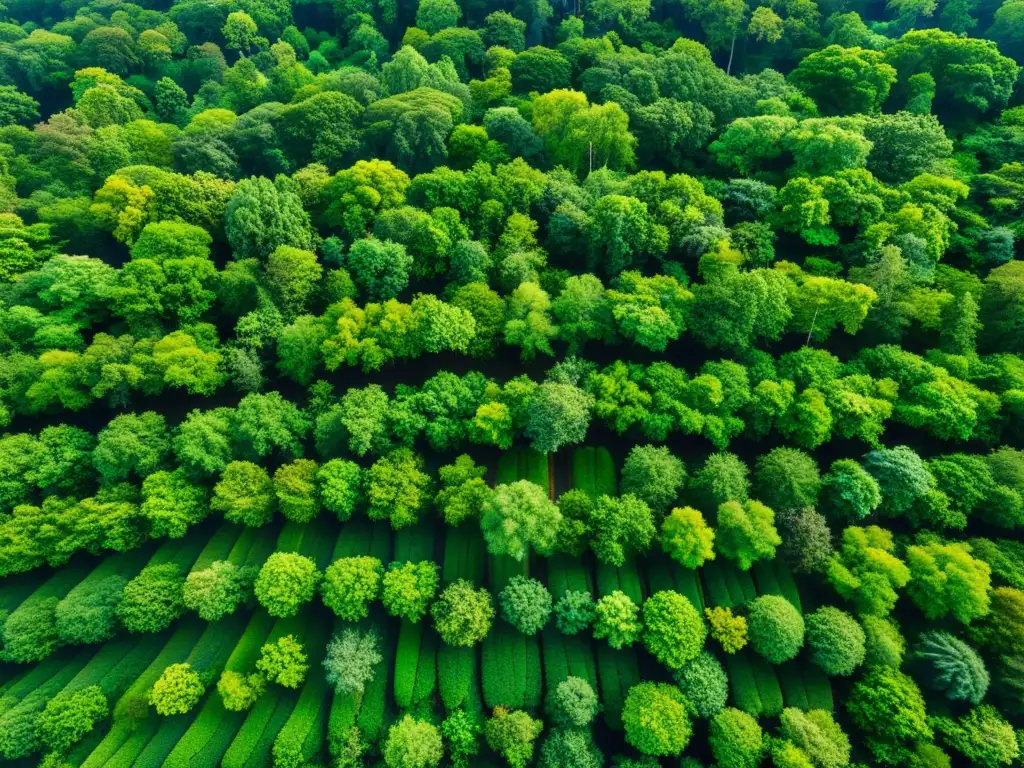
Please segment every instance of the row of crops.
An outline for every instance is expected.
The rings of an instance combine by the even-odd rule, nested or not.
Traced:
[[[386,522],[355,518],[343,524],[323,516],[307,524],[287,522],[281,529],[197,526],[186,537],[92,562],[83,557],[46,577],[38,572],[6,581],[0,589],[8,632],[47,606],[53,615],[54,652],[34,665],[5,665],[0,695],[0,749],[6,759],[24,757],[41,746],[32,734],[49,700],[97,686],[111,706],[109,715],[74,747],[67,759],[86,768],[303,765],[343,751],[353,727],[369,742],[378,742],[400,713],[409,712],[427,718],[462,708],[478,719],[496,707],[541,711],[546,693],[571,676],[585,680],[602,697],[604,725],[620,731],[626,692],[642,680],[665,675],[642,648],[616,648],[583,635],[562,634],[552,621],[539,634],[527,635],[499,620],[478,647],[455,647],[442,643],[431,622],[391,618],[378,605],[355,625],[362,631],[372,630],[382,640],[382,654],[363,693],[336,695],[319,669],[329,638],[347,626],[317,600],[305,605],[293,616],[277,618],[253,604],[210,623],[188,612],[169,628],[151,635],[120,630],[104,644],[64,644],[74,631],[61,620],[65,599],[113,576],[131,579],[146,569],[165,566],[181,573],[200,571],[219,561],[258,568],[272,552],[295,552],[311,558],[321,571],[338,559],[365,556],[398,563],[431,561],[439,547],[442,585],[463,579],[497,594],[517,575],[543,579],[555,602],[571,591],[601,596],[620,590],[638,605],[654,592],[673,589],[698,607],[737,607],[761,595],[782,595],[799,609],[802,601],[792,573],[782,560],[762,561],[747,573],[722,560],[709,561],[699,571],[687,569],[659,552],[644,558],[629,557],[618,567],[564,554],[524,561],[489,554],[473,522],[439,531],[425,522],[394,533]],[[230,711],[212,684],[199,705],[185,714],[160,716],[148,702],[151,689],[168,666],[186,663],[210,683],[227,673],[250,674],[264,646],[286,636],[301,638],[313,670],[298,689],[270,685],[248,711]],[[827,676],[799,658],[776,668],[747,649],[733,655],[723,654],[733,705],[755,716],[777,716],[784,707],[832,710],[834,701]],[[595,496],[617,493],[616,467],[607,449],[586,447],[575,450],[567,469],[570,485]],[[508,484],[525,479],[553,492],[553,460],[526,450],[504,453],[493,473],[492,482]]]

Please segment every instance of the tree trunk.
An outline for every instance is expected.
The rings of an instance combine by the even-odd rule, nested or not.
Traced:
[[[731,65],[732,65],[735,46],[736,35],[734,33],[731,44],[730,50],[730,54],[727,67],[727,75],[731,73]]]

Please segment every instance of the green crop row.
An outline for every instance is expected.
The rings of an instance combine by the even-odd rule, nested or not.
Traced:
[[[831,711],[834,706],[831,684],[827,676],[816,665],[792,661],[775,668],[781,687],[785,706],[803,709],[823,709]]]
[[[39,586],[13,610],[0,627],[0,660],[22,662],[42,660],[59,645],[55,620],[53,613],[58,602],[67,596],[69,592],[88,576],[90,569],[82,565],[70,565],[59,570]],[[41,611],[45,613],[47,622],[47,632],[44,637],[38,630],[38,620],[33,615]],[[26,627],[25,632],[18,632],[20,627]]]
[[[447,528],[445,536],[445,542],[441,573],[442,582],[447,585],[458,579],[465,579],[479,586],[483,584],[486,567],[486,551],[478,526],[472,522],[468,522],[456,528]]]
[[[735,707],[755,717],[759,717],[763,713],[764,708],[751,664],[749,655],[742,653],[727,655],[725,660],[730,686],[732,702]]]
[[[540,486],[548,492],[550,476],[548,456],[531,449],[516,449],[503,453],[499,458],[497,466],[496,479],[497,484],[507,484],[522,480],[528,480]]]
[[[142,753],[161,725],[158,717],[154,716],[137,723],[132,727],[122,729],[115,749],[108,759],[101,763],[94,763],[91,754],[85,765],[107,768],[131,768]],[[99,747],[103,747],[107,740],[105,738]]]
[[[573,488],[581,489],[590,495],[596,497],[602,495],[616,496],[618,488],[615,465],[610,453],[605,447],[586,446],[574,450],[572,456],[572,482]]]
[[[783,707],[783,694],[774,667],[759,655],[741,650],[740,654],[747,654],[750,666],[760,699],[763,716],[773,717],[781,714]]]
[[[750,572],[741,570],[728,561],[724,561],[719,564],[727,586],[736,604],[746,603],[756,598],[758,593]]]
[[[373,678],[366,684],[356,723],[364,739],[371,743],[375,743],[383,737],[388,709],[389,672],[395,648],[395,644],[392,633],[387,631],[387,624],[379,613],[369,619],[376,622],[377,635],[381,640],[381,661],[376,665]]]
[[[430,702],[433,698],[437,688],[436,657],[439,644],[439,637],[436,631],[430,626],[425,626],[419,649],[419,658],[412,698],[412,706],[416,706]],[[421,620],[420,624],[427,624]]]
[[[249,564],[249,557],[258,542],[265,542],[269,553],[273,544],[275,537],[268,535],[268,532],[248,526],[241,526],[240,533],[225,559],[232,564],[240,567]],[[260,563],[252,563],[257,566]]]
[[[149,690],[168,665],[184,662],[207,626],[199,617],[186,616],[181,621],[156,655],[134,680],[117,701],[113,708],[113,726],[83,763],[83,768],[100,768],[117,758],[119,764],[129,765],[142,752],[150,736],[157,730],[158,718],[148,705]],[[161,634],[144,638],[158,648]]]
[[[35,735],[35,723],[38,716],[50,699],[58,693],[83,669],[95,652],[95,648],[83,648],[77,653],[65,659],[61,666],[48,667],[49,676],[36,687],[26,692],[16,704],[9,705],[0,717],[0,757],[10,761],[25,757],[39,747]]]
[[[275,550],[279,552],[292,552],[297,553],[302,551],[305,535],[310,526],[307,524],[300,523],[293,521],[286,521],[283,525],[278,535]]]
[[[655,551],[650,553],[646,560],[648,583],[650,593],[667,590],[675,591],[683,595],[701,612],[705,607],[705,600],[697,570],[682,567],[679,563],[660,552]]]
[[[801,668],[809,709],[822,709],[829,711],[834,710],[834,702],[831,684],[828,677],[816,664],[804,664]]]
[[[810,708],[800,668],[797,661],[791,661],[777,667],[777,674],[783,696],[785,706],[805,710]]]
[[[418,666],[420,662],[420,646],[423,634],[424,626],[423,622],[414,623],[403,619],[400,624],[394,664],[394,696],[396,704],[403,709],[408,709],[413,704],[413,694],[416,683]]]
[[[242,527],[226,522],[219,527],[209,539],[192,565],[191,571],[200,571],[210,567],[214,562],[229,559],[230,554],[242,532]]]
[[[487,707],[504,706],[510,708],[522,708],[526,693],[524,672],[526,653],[526,636],[507,624],[499,621],[493,627],[482,643],[481,660],[481,676],[484,701]]]
[[[237,611],[209,624],[189,656],[187,660],[194,670],[211,682],[215,682],[243,634],[249,619],[245,611]]]
[[[42,569],[36,569],[27,572],[5,576],[0,582],[0,611],[9,613],[15,609],[26,599],[42,584],[46,577],[46,572]]]
[[[144,546],[138,549],[123,553],[117,553],[105,558],[83,579],[67,593],[63,600],[72,601],[84,599],[105,580],[113,576],[119,576],[127,580],[134,578],[146,565],[153,553],[153,546]],[[67,641],[62,635],[61,640]]]
[[[537,637],[524,635],[508,624],[499,621],[484,640],[482,650],[481,676],[484,702],[489,709],[499,705],[513,708],[527,708],[539,706],[543,696],[540,651]]]
[[[374,607],[370,617],[358,623],[359,631],[374,629],[381,643],[381,660],[376,667],[373,678],[362,695],[345,695],[333,694],[327,722],[327,739],[328,749],[333,755],[346,738],[351,727],[357,724],[357,718],[366,717],[375,740],[383,728],[384,712],[387,699],[388,679],[391,651],[394,646],[387,622],[379,608]],[[391,544],[391,530],[387,521],[372,522],[365,519],[354,519],[344,523],[331,559],[369,555],[384,561],[389,559]],[[335,622],[336,628],[341,627],[341,622]]]
[[[269,761],[273,740],[289,715],[297,697],[297,692],[277,685],[270,685],[250,710],[225,754],[222,763],[226,768],[261,765]],[[304,638],[310,623],[310,606],[304,606],[296,616],[278,619],[267,638],[267,642],[274,642],[279,638],[290,634]],[[271,731],[269,739],[264,736]],[[281,709],[288,710],[282,714]]]
[[[388,520],[381,520],[372,522],[372,540],[367,554],[380,560],[383,564],[392,561],[392,544],[393,532]]]
[[[773,561],[773,566],[776,577],[779,584],[780,594],[790,602],[803,614],[803,608],[802,601],[792,572],[789,566],[781,559],[778,558]]]
[[[167,758],[168,768],[216,768],[245,717],[245,712],[232,712],[225,709],[219,695],[211,694],[206,699],[194,721]],[[242,634],[224,665],[223,669],[246,674],[253,669],[261,649],[277,620],[264,611],[256,611],[250,618]]]
[[[434,559],[434,527],[428,522],[422,522],[416,525],[402,529],[395,534],[394,560],[401,563],[427,561]]]
[[[69,693],[84,689],[92,685],[99,685],[108,699],[120,695],[132,679],[121,667],[127,663],[135,667],[138,673],[146,666],[137,659],[145,658],[147,654],[139,653],[138,648],[153,645],[147,641],[151,638],[124,634],[101,646],[83,668],[62,690]],[[155,650],[147,656],[155,656]]]
[[[249,567],[259,568],[275,550],[275,538],[271,536],[267,535],[262,536],[256,535],[245,553],[245,559],[237,564]],[[228,558],[233,563],[235,563],[235,551]],[[241,543],[242,539],[238,541]]]
[[[344,523],[332,553],[332,561],[343,558],[361,556],[369,554],[373,538],[373,522],[365,518],[354,518]]]
[[[207,697],[197,715],[185,733],[168,755],[165,765],[169,768],[216,768],[245,716],[245,712],[231,712],[224,708],[220,695],[212,691]]]
[[[624,563],[621,567],[599,562],[597,566],[597,576],[596,580],[598,595],[605,596],[617,590],[623,592],[638,605],[642,604],[644,597],[644,586],[635,558],[631,555],[627,555]]]
[[[336,519],[323,515],[305,525],[308,529],[304,539],[301,553],[312,558],[321,572],[328,567],[332,561],[332,556],[340,535]]]
[[[701,569],[705,589],[704,593],[710,607],[732,607],[734,604],[720,567],[716,559],[704,563]]]
[[[470,696],[470,689],[475,676],[476,648],[454,647],[441,643],[437,655],[437,666],[439,691],[443,705],[447,711],[451,711],[465,704]]]
[[[274,765],[300,766],[312,762],[317,762],[323,745],[324,731],[329,713],[328,697],[329,687],[321,667],[329,634],[330,622],[316,617],[310,622],[306,647],[319,650],[310,654],[311,669],[299,694],[297,702],[289,717],[275,737],[272,749]]]
[[[114,708],[113,714],[115,720],[138,720],[144,718],[147,708],[140,705],[148,700],[149,690],[167,666],[185,661],[208,625],[197,617],[185,616],[181,620],[158,654],[120,698]],[[151,640],[156,642],[158,636],[152,636]]]
[[[596,691],[598,686],[597,667],[591,645],[588,638],[584,636],[565,636],[552,625],[548,625],[542,633],[543,647],[543,659],[545,682],[549,693],[554,687],[570,676],[578,677],[586,680]]]
[[[275,740],[294,710],[298,700],[298,691],[287,689],[275,698],[273,709],[265,723],[265,727],[256,735],[247,753],[247,757],[244,763],[236,763],[231,760],[231,750],[226,755],[221,765],[225,768],[235,766],[247,768],[268,768],[272,765],[273,759],[272,751]]]
[[[496,597],[514,576],[529,576],[529,560],[518,561],[506,555],[492,555],[487,558],[489,584],[492,592]]]
[[[495,484],[511,484],[521,479],[520,470],[520,463],[523,452],[520,450],[512,450],[504,453],[499,457],[496,468]]]
[[[135,768],[161,768],[166,762],[168,756],[189,728],[195,718],[195,711],[183,714],[161,717],[156,730],[132,765]]]
[[[153,638],[125,635],[100,647],[81,669],[61,690],[53,693],[74,692],[97,684],[109,701],[116,700],[154,658],[168,635],[164,634],[157,643],[152,642]],[[81,745],[73,764],[80,764],[103,738],[104,731],[101,727],[90,732],[88,742]],[[33,690],[44,690],[38,684]]]
[[[722,562],[717,559],[705,563],[702,569],[708,604],[715,607],[721,607],[732,608],[743,604],[757,597],[757,591],[750,573],[742,571],[730,563]]]
[[[639,666],[635,651],[631,648],[626,648],[616,651],[603,642],[597,645],[597,673],[601,699],[604,708],[603,715],[606,726],[617,731],[622,730],[622,712],[626,696],[630,687],[640,682]]]
[[[163,542],[157,549],[147,563],[147,567],[170,563],[177,566],[182,577],[188,573],[211,539],[210,529],[206,526],[201,526],[191,530],[187,536],[181,539],[170,539]]]
[[[583,591],[593,593],[593,582],[591,570],[584,560],[564,554],[555,554],[547,560],[547,586],[553,597],[557,601],[568,591]]]
[[[792,573],[787,565],[779,559],[768,561],[759,561],[754,564],[751,571],[756,583],[758,595],[776,595],[784,597],[802,612],[802,605]]]

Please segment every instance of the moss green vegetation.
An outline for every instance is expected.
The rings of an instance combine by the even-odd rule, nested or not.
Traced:
[[[8,0],[0,5],[0,764],[49,768],[434,768],[577,768],[717,765],[721,768],[1010,768],[1024,761],[1024,14],[1021,0],[839,3],[816,0],[518,2],[278,0]]]

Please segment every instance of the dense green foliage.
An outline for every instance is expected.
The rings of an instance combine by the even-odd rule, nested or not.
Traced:
[[[307,766],[618,768],[757,768],[937,768],[1020,764],[1024,720],[1024,258],[1024,7],[1020,1],[596,0],[592,3],[342,0],[12,0],[0,5],[0,763],[55,768]]]

